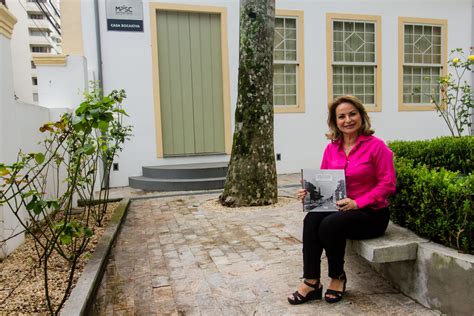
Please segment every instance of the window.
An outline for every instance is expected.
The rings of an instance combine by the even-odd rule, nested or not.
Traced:
[[[381,59],[380,55],[381,31],[381,20],[379,16],[356,15],[344,14],[336,14],[328,13],[327,16],[328,81],[328,99],[331,100],[345,94],[356,95],[364,104],[368,111],[381,111]]]
[[[31,60],[31,69],[36,69],[36,66],[33,60]]]
[[[29,18],[35,20],[41,20],[45,18],[43,14],[29,14]]]
[[[274,95],[273,99],[275,112],[304,112],[304,74],[303,45],[303,22],[304,17],[302,11],[284,10],[277,10],[275,20],[274,54],[273,77],[273,90]]]
[[[33,86],[37,86],[38,85],[38,81],[37,77],[32,77],[32,82]]]
[[[44,46],[35,46],[31,45],[30,48],[32,53],[50,53],[50,47]]]
[[[447,75],[446,54],[447,47],[446,30],[447,24],[446,20],[419,19],[411,18],[399,18],[399,110],[404,111],[435,110],[435,106],[431,102],[432,97],[439,102],[440,94],[439,77]]]

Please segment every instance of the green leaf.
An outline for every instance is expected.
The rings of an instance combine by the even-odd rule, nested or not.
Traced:
[[[0,166],[0,177],[3,176],[7,175],[11,172],[4,166]]]
[[[90,237],[94,234],[93,233],[92,231],[89,227],[85,227],[84,230],[84,232],[85,236]]]
[[[109,126],[109,123],[105,121],[100,121],[98,124],[99,129],[103,132],[107,131]]]
[[[26,209],[30,211],[31,210],[33,210],[35,206],[36,205],[38,200],[37,196],[33,196],[33,197],[30,202],[26,205]]]
[[[27,198],[37,193],[37,191],[35,190],[30,190],[30,191],[23,193],[21,193],[21,195],[23,198]]]
[[[72,236],[68,234],[63,234],[60,236],[60,240],[61,244],[66,245],[67,245],[71,244],[72,240]]]
[[[72,125],[76,125],[80,123],[81,123],[82,117],[78,116],[73,116],[72,119]]]
[[[87,155],[91,155],[95,150],[95,146],[92,144],[89,143],[84,146],[84,153]]]
[[[43,153],[36,153],[34,156],[35,160],[38,164],[42,164],[45,160],[45,157]]]
[[[114,112],[122,114],[128,117],[129,116],[126,112],[125,110],[121,109],[115,109]]]

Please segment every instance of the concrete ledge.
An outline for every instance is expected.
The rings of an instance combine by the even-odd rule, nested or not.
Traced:
[[[381,274],[397,288],[410,297],[427,307],[438,310],[443,314],[452,315],[473,315],[474,281],[474,255],[460,253],[453,249],[431,242],[419,243],[416,260],[412,261],[395,262],[378,264],[372,263],[372,267]]]
[[[60,313],[62,315],[72,316],[77,315],[87,315],[96,291],[100,283],[107,261],[108,256],[119,230],[121,224],[125,218],[128,207],[130,202],[130,198],[125,198],[120,203],[114,212],[105,231],[96,247],[91,259],[87,264],[71,294],[65,304]]]
[[[407,229],[401,227],[390,222],[388,228],[383,236],[376,238],[364,240],[348,240],[347,244],[349,248],[370,262],[377,263],[385,263],[412,260],[416,260],[418,247],[419,244],[428,242],[427,240],[419,237],[414,233]]]

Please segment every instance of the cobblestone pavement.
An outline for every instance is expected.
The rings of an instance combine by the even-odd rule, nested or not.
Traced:
[[[252,208],[221,210],[202,206],[210,204],[205,201],[217,198],[218,193],[175,196],[165,196],[133,201],[109,261],[108,266],[97,295],[94,313],[100,315],[314,315],[318,314],[331,315],[437,315],[437,313],[423,307],[394,289],[361,259],[355,255],[346,255],[347,291],[341,303],[330,305],[323,301],[315,301],[295,307],[287,303],[286,296],[295,290],[300,280],[302,269],[300,236],[303,214],[300,204],[296,201],[281,207]],[[328,284],[326,260],[322,259],[323,284]],[[291,175],[279,181],[280,185],[289,184],[299,176]],[[295,188],[280,189],[280,195],[294,195]]]

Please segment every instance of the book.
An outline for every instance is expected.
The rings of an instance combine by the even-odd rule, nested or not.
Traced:
[[[308,192],[303,200],[303,211],[310,212],[335,212],[339,210],[335,202],[346,197],[346,184],[344,170],[342,169],[301,169],[302,182],[302,187]]]

